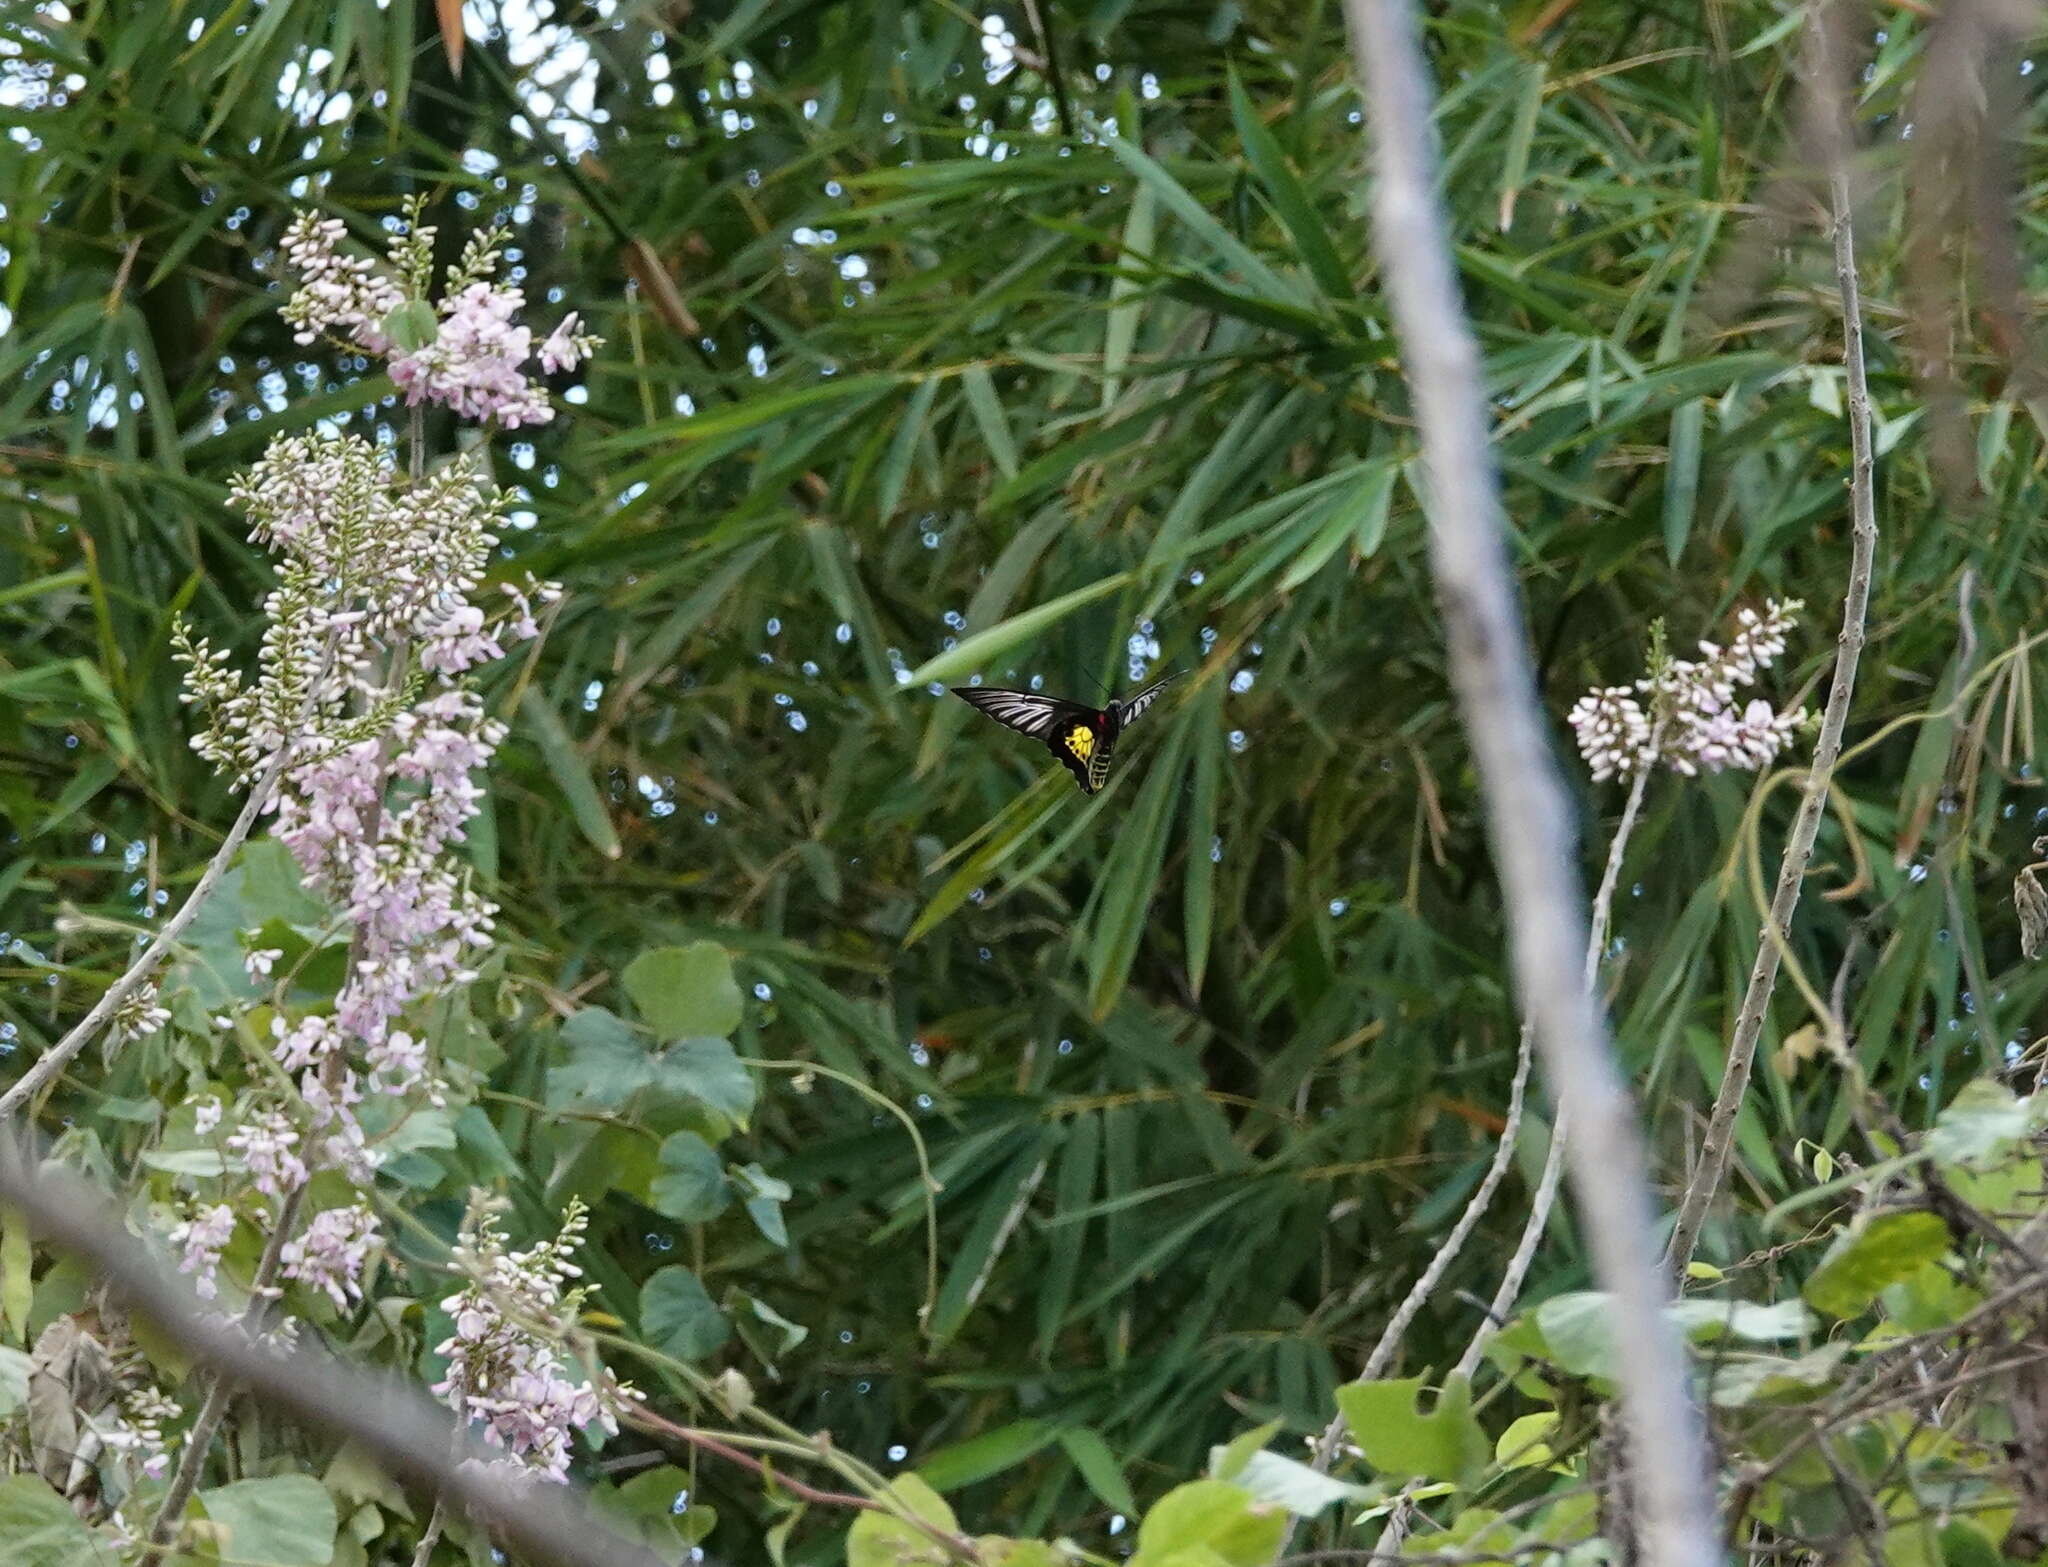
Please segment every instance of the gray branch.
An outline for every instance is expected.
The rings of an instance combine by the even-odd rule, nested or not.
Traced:
[[[1569,1144],[1569,1123],[1561,1113],[1553,1122],[1551,1141],[1521,1236],[1487,1311],[1458,1363],[1456,1374],[1471,1378],[1487,1343],[1517,1302],[1553,1209]],[[1602,881],[1594,899],[1585,957],[1584,980],[1590,994],[1597,980],[1599,959],[1611,920],[1611,909],[1627,847],[1639,815],[1652,767],[1646,763],[1636,774],[1610,848]],[[1656,757],[1662,735],[1662,720],[1653,728],[1647,749],[1648,757]]]
[[[1518,990],[1561,1113],[1572,1125],[1568,1164],[1597,1279],[1610,1296],[1622,1398],[1639,1486],[1643,1559],[1653,1567],[1707,1567],[1719,1559],[1705,1452],[1658,1259],[1641,1132],[1598,1006],[1579,973],[1588,927],[1582,892],[1575,886],[1566,794],[1549,747],[1504,544],[1505,524],[1491,453],[1478,351],[1458,293],[1445,214],[1436,193],[1428,81],[1411,0],[1347,0],[1347,13],[1376,148],[1373,239],[1401,348],[1428,474],[1431,558],[1461,711],[1477,760],[1493,857],[1500,869]]]
[[[201,877],[178,910],[166,920],[153,941],[108,988],[83,1019],[38,1058],[20,1080],[0,1095],[0,1125],[61,1073],[67,1064],[90,1042],[163,961],[209,899],[254,826],[285,767],[288,751],[282,748],[251,787],[247,800]]]
[[[1850,494],[1853,548],[1832,680],[1802,799],[1784,850],[1775,889],[1696,1166],[1683,1195],[1668,1257],[1672,1268],[1682,1274],[1726,1174],[1758,1044],[1780,966],[1782,948],[1794,916],[1839,757],[1863,644],[1876,547],[1870,400],[1865,369],[1848,166],[1848,134],[1828,18],[1817,10],[1809,26],[1809,92],[1816,100],[1832,208],[1835,270],[1843,308],[1844,357],[1848,386],[1847,411],[1852,451]]]
[[[620,1537],[596,1517],[573,1488],[545,1483],[509,1484],[499,1471],[465,1463],[504,1457],[464,1437],[449,1415],[408,1384],[348,1367],[323,1350],[304,1347],[280,1353],[257,1345],[239,1326],[209,1312],[189,1287],[113,1216],[113,1209],[75,1177],[51,1165],[34,1168],[18,1136],[0,1128],[0,1200],[20,1211],[43,1240],[85,1262],[118,1300],[151,1320],[170,1342],[267,1407],[306,1428],[356,1442],[393,1477],[429,1489],[451,1506],[469,1509],[527,1567],[662,1567],[655,1554]]]

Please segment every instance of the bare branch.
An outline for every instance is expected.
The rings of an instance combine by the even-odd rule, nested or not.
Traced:
[[[177,911],[167,919],[152,942],[108,988],[83,1019],[38,1058],[26,1073],[0,1096],[0,1125],[60,1074],[67,1065],[98,1033],[159,966],[200,912],[231,865],[265,807],[290,755],[283,747],[252,785],[243,807],[200,878]]]
[[[1428,81],[1411,0],[1347,0],[1347,15],[1377,152],[1373,242],[1386,284],[1421,437],[1428,478],[1431,556],[1461,711],[1477,759],[1493,856],[1500,869],[1518,988],[1562,1114],[1571,1119],[1570,1171],[1598,1282],[1608,1291],[1619,1357],[1619,1378],[1643,1501],[1642,1538],[1650,1567],[1707,1567],[1719,1558],[1707,1488],[1708,1464],[1656,1253],[1642,1135],[1598,1005],[1578,973],[1588,922],[1574,882],[1567,798],[1547,737],[1504,543],[1505,524],[1491,452],[1477,346],[1461,306],[1431,147]]]
[[[1756,1049],[1780,967],[1782,946],[1796,910],[1840,751],[1861,654],[1876,547],[1870,401],[1864,361],[1860,292],[1857,277],[1848,164],[1849,131],[1831,62],[1833,39],[1818,12],[1809,26],[1811,62],[1808,92],[1827,98],[1830,111],[1814,116],[1828,127],[1823,139],[1833,211],[1835,264],[1843,311],[1844,353],[1848,384],[1847,412],[1852,448],[1850,503],[1852,526],[1851,563],[1831,685],[1803,796],[1784,850],[1777,882],[1696,1167],[1684,1193],[1668,1256],[1672,1267],[1681,1272],[1689,1261],[1732,1154],[1735,1125],[1749,1083]]]
[[[1489,1306],[1459,1362],[1456,1373],[1470,1379],[1489,1339],[1502,1325],[1518,1299],[1554,1206],[1569,1142],[1569,1123],[1562,1113],[1555,1119],[1545,1162],[1521,1236]],[[1647,765],[1637,771],[1610,847],[1600,887],[1595,895],[1587,943],[1584,976],[1588,993],[1592,992],[1611,919],[1611,909],[1627,847],[1639,815],[1651,770]],[[1649,737],[1648,755],[1657,756],[1664,725],[1660,718]]]
[[[34,1169],[18,1137],[0,1129],[0,1200],[21,1212],[42,1239],[82,1260],[128,1308],[148,1317],[171,1343],[268,1407],[306,1427],[356,1442],[394,1477],[418,1485],[475,1514],[527,1567],[661,1567],[653,1553],[620,1537],[595,1516],[574,1489],[539,1482],[519,1484],[484,1464],[502,1457],[465,1438],[448,1415],[406,1383],[352,1369],[320,1349],[302,1347],[279,1353],[254,1343],[239,1326],[210,1313],[190,1288],[111,1215],[109,1206],[76,1178],[49,1165]]]

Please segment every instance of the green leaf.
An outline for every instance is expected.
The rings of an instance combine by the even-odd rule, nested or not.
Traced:
[[[856,1518],[847,1536],[846,1567],[929,1567],[932,1562],[946,1558],[930,1535],[887,1511],[862,1511]],[[902,1474],[889,1481],[889,1496],[897,1508],[947,1535],[958,1534],[958,1520],[950,1507],[934,1489],[916,1474]]]
[[[1697,507],[1706,402],[1702,398],[1680,404],[1672,413],[1663,498],[1663,531],[1668,559],[1674,564],[1679,560],[1693,525]]]
[[[680,1130],[665,1138],[658,1153],[662,1172],[651,1182],[650,1197],[654,1210],[680,1222],[697,1223],[714,1220],[729,1207],[733,1193],[719,1154],[695,1131]]]
[[[1129,572],[1112,575],[962,639],[954,648],[938,655],[914,671],[906,686],[912,689],[933,682],[940,682],[993,665],[1008,651],[1047,630],[1077,610],[1126,586],[1130,580]]]
[[[521,710],[539,747],[548,770],[568,802],[574,819],[588,841],[608,858],[617,859],[623,848],[586,764],[558,714],[538,688],[529,685],[521,697]]]
[[[1828,1343],[1800,1357],[1742,1354],[1718,1354],[1706,1360],[1704,1370],[1711,1379],[1710,1399],[1715,1406],[1727,1408],[1766,1403],[1773,1404],[1810,1401],[1818,1391],[1833,1383],[1850,1348],[1846,1342]]]
[[[1184,862],[1183,923],[1189,989],[1199,997],[1205,982],[1213,937],[1217,862],[1214,849],[1226,731],[1221,721],[1224,683],[1216,679],[1206,684],[1189,723],[1194,732],[1193,774]]]
[[[1059,1434],[1060,1445],[1095,1496],[1114,1511],[1129,1516],[1136,1516],[1138,1508],[1120,1463],[1099,1433],[1090,1427],[1062,1428]]]
[[[33,1293],[33,1256],[30,1228],[22,1213],[12,1208],[0,1207],[0,1320],[8,1337],[25,1344]]]
[[[1261,1449],[1247,1455],[1232,1482],[1248,1490],[1256,1502],[1279,1506],[1298,1516],[1313,1516],[1334,1503],[1367,1495],[1363,1488],[1333,1479],[1296,1460]],[[1212,1460],[1224,1449],[1212,1449]]]
[[[683,947],[661,947],[641,953],[626,967],[621,981],[640,1014],[660,1039],[732,1035],[739,1027],[743,1013],[743,1001],[729,954],[714,942],[702,941]]]
[[[1048,1421],[1028,1419],[1013,1421],[928,1454],[919,1462],[918,1473],[934,1487],[950,1491],[1013,1469],[1055,1442],[1058,1430]]]
[[[1104,335],[1101,408],[1106,412],[1116,404],[1139,326],[1143,307],[1140,296],[1143,284],[1121,266],[1110,284]],[[1149,261],[1155,248],[1157,193],[1148,185],[1141,185],[1133,194],[1120,240],[1126,266],[1134,256]]]
[[[401,353],[411,354],[434,343],[438,336],[438,321],[432,305],[423,300],[407,300],[390,311],[382,322],[382,332]]]
[[[1923,1210],[1898,1210],[1865,1215],[1840,1236],[1807,1281],[1803,1293],[1806,1302],[1837,1318],[1850,1318],[1866,1310],[1881,1290],[1914,1274],[1922,1266],[1943,1256],[1953,1244],[1948,1225],[1939,1215]]]
[[[575,1099],[606,1108],[618,1108],[634,1093],[656,1081],[657,1064],[648,1043],[618,1017],[602,1007],[587,1007],[572,1015],[561,1027],[560,1038],[569,1051],[569,1060],[549,1071],[547,1083],[549,1101],[558,1104]]]
[[[1376,1471],[1390,1479],[1425,1478],[1464,1483],[1488,1462],[1494,1449],[1471,1412],[1469,1382],[1455,1376],[1442,1389],[1431,1412],[1423,1413],[1416,1400],[1424,1385],[1424,1378],[1352,1384],[1339,1388],[1335,1397],[1355,1441]]]
[[[1726,1336],[1761,1343],[1797,1340],[1814,1330],[1815,1321],[1800,1300],[1786,1300],[1767,1305],[1737,1300],[1688,1299],[1673,1304],[1668,1310],[1692,1342],[1710,1342]]]
[[[1255,1507],[1252,1495],[1241,1486],[1217,1480],[1200,1480],[1179,1485],[1159,1499],[1141,1522],[1131,1567],[1162,1567],[1183,1552],[1191,1553],[1189,1560],[1235,1567],[1266,1567],[1278,1550],[1288,1528],[1286,1510],[1276,1507]]]
[[[338,1519],[332,1495],[317,1481],[306,1475],[281,1475],[268,1478],[245,1480],[197,1493],[208,1518],[226,1531],[221,1556],[252,1567],[326,1567],[332,1558]]]
[[[1537,1467],[1551,1462],[1555,1456],[1550,1445],[1550,1438],[1560,1425],[1561,1417],[1556,1410],[1543,1410],[1519,1417],[1509,1425],[1495,1445],[1495,1462],[1506,1469]]]
[[[1017,449],[989,371],[981,363],[966,366],[961,374],[967,402],[995,464],[1005,478],[1016,477],[1019,465]]]
[[[1230,110],[1248,158],[1310,273],[1324,293],[1337,299],[1350,299],[1354,293],[1351,279],[1300,181],[1272,133],[1247,96],[1234,67],[1229,70]]]
[[[0,1481],[0,1558],[11,1567],[75,1567],[113,1557],[111,1546],[98,1541],[51,1486],[33,1474],[17,1474]]]
[[[925,427],[933,401],[942,384],[939,377],[933,376],[917,384],[908,399],[878,473],[877,515],[885,520],[894,516],[903,494],[920,437]]]
[[[741,1130],[747,1126],[759,1090],[729,1042],[722,1038],[688,1038],[670,1047],[656,1062],[656,1081],[663,1090],[692,1097],[720,1113]]]
[[[774,1245],[786,1248],[789,1243],[781,1207],[794,1193],[789,1184],[771,1176],[756,1162],[733,1171],[733,1183],[742,1192],[746,1211],[762,1235]]]
[[[1118,836],[1103,872],[1103,893],[1089,948],[1090,1007],[1097,1020],[1107,1017],[1123,990],[1151,915],[1179,794],[1188,732],[1185,724],[1172,727],[1162,754],[1152,763],[1127,824]]]
[[[1226,230],[1190,192],[1134,144],[1117,135],[1105,133],[1101,137],[1114,155],[1145,185],[1153,189],[1164,206],[1178,218],[1184,227],[1248,284],[1273,301],[1300,306],[1300,292],[1274,272],[1257,254]]]
[[[1237,1482],[1241,1472],[1252,1456],[1263,1448],[1281,1428],[1285,1421],[1277,1418],[1240,1434],[1225,1445],[1212,1447],[1210,1451],[1208,1473],[1214,1479]]]
[[[1925,1142],[1938,1163],[1945,1165],[1976,1164],[2002,1154],[2037,1128],[2039,1112],[2032,1100],[2019,1100],[2009,1088],[1991,1078],[1978,1078],[1966,1083],[1939,1115]]]
[[[731,1327],[694,1272],[680,1264],[666,1266],[652,1275],[642,1287],[640,1298],[640,1327],[648,1342],[656,1349],[682,1361],[699,1361],[716,1352],[727,1341]]]

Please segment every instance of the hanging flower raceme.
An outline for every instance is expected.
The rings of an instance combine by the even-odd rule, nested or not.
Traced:
[[[508,1251],[493,1215],[474,1216],[458,1238],[458,1250],[473,1271],[472,1283],[441,1303],[454,1321],[454,1333],[435,1348],[449,1362],[446,1376],[432,1388],[466,1421],[478,1424],[483,1442],[507,1452],[502,1466],[514,1474],[565,1481],[575,1435],[593,1424],[610,1435],[618,1430],[613,1410],[619,1400],[637,1395],[607,1376],[599,1384],[573,1375],[560,1344],[579,1312],[585,1290],[569,1285],[582,1272],[571,1259],[588,1223],[581,1202],[571,1202],[558,1235],[525,1251]]]
[[[471,981],[492,937],[496,909],[478,893],[460,850],[483,795],[477,780],[506,733],[471,686],[469,677],[539,631],[536,609],[560,596],[554,583],[487,583],[504,503],[477,454],[402,470],[389,449],[333,431],[279,436],[229,490],[253,537],[277,557],[277,584],[264,603],[267,625],[253,675],[241,674],[225,651],[179,635],[187,698],[207,715],[194,749],[242,784],[281,766],[270,801],[275,836],[296,859],[305,886],[344,923],[348,961],[331,1005],[291,1009],[278,947],[252,944],[244,965],[252,985],[272,986],[271,1054],[298,1092],[256,1091],[235,1108],[222,1146],[258,1192],[279,1198],[329,1168],[361,1185],[373,1180],[381,1155],[357,1114],[371,1096],[446,1097],[431,1052],[428,1003]],[[546,388],[523,372],[536,351],[518,290],[497,279],[504,240],[496,229],[472,239],[448,274],[438,308],[428,301],[434,234],[410,207],[382,262],[345,256],[341,223],[302,214],[282,244],[301,285],[282,308],[304,343],[325,337],[349,352],[383,357],[411,402],[441,402],[461,416],[510,426],[549,418]],[[320,1213],[284,1258],[286,1274],[342,1302],[353,1297],[376,1229],[365,1208]],[[544,370],[573,369],[599,345],[570,314],[538,348]]]
[[[1799,601],[1768,601],[1762,614],[1744,607],[1738,614],[1738,632],[1726,648],[1702,640],[1699,660],[1660,659],[1650,675],[1627,686],[1596,688],[1576,702],[1567,718],[1596,782],[1660,764],[1686,776],[1729,769],[1758,770],[1774,761],[1806,719],[1805,709],[1780,713],[1769,701],[1755,697],[1738,707],[1736,695],[1786,650],[1788,633],[1796,626]]]
[[[301,284],[283,311],[306,344],[325,334],[370,354],[389,354],[389,373],[410,404],[438,403],[467,418],[511,428],[546,422],[554,416],[544,386],[527,376],[526,365],[537,353],[532,331],[518,319],[526,304],[523,290],[497,276],[503,253],[504,233],[494,228],[472,238],[459,261],[448,268],[439,304],[428,303],[434,228],[419,225],[415,208],[389,243],[386,273],[366,258],[349,258],[340,253],[347,233],[340,221],[301,215],[284,237],[284,253]],[[543,374],[570,371],[594,352],[602,340],[581,331],[573,311],[536,348]]]

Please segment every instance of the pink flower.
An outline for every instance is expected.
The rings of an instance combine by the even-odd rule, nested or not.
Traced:
[[[324,1210],[316,1216],[299,1236],[286,1244],[281,1253],[284,1274],[288,1278],[325,1291],[338,1309],[345,1309],[351,1301],[362,1300],[361,1276],[367,1259],[380,1238],[378,1220],[368,1208],[360,1203],[350,1207]]]
[[[169,1240],[184,1247],[179,1264],[181,1272],[194,1275],[194,1291],[206,1300],[217,1295],[217,1272],[221,1254],[232,1234],[235,1223],[234,1211],[224,1203],[199,1208],[170,1231]]]
[[[578,335],[579,313],[571,312],[540,345],[538,355],[544,371],[551,374],[572,370],[590,354],[592,340]]]
[[[523,292],[517,288],[479,280],[441,302],[440,328],[433,342],[390,361],[392,381],[406,392],[408,405],[434,400],[464,417],[480,420],[494,419],[505,428],[546,422],[554,416],[543,388],[527,379],[522,367],[531,353],[531,332],[514,319],[524,302]]]

